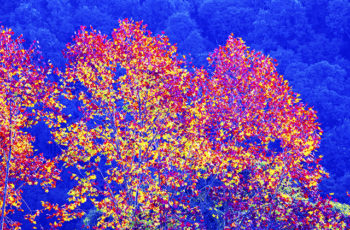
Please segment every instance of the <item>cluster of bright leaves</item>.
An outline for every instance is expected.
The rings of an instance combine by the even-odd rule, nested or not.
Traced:
[[[332,204],[319,196],[318,183],[326,175],[312,153],[319,145],[321,131],[316,121],[317,117],[313,110],[305,106],[277,72],[271,58],[249,50],[243,42],[230,36],[225,46],[219,48],[208,58],[210,70],[187,67],[185,61],[177,58],[175,46],[170,45],[167,37],[162,35],[152,36],[141,23],[123,20],[110,39],[96,31],[83,28],[77,33],[72,44],[68,44],[65,53],[68,63],[64,72],[59,72],[62,84],[59,90],[66,98],[79,105],[81,116],[77,120],[59,128],[65,117],[61,115],[51,124],[55,141],[62,147],[61,161],[74,172],[71,176],[75,186],[69,191],[69,198],[66,204],[60,205],[42,202],[44,209],[28,217],[32,221],[42,212],[48,211],[53,219],[52,228],[59,228],[65,222],[85,216],[84,203],[93,204],[100,214],[97,225],[98,229],[112,228],[117,229],[205,229],[209,219],[213,218],[221,228],[311,229],[315,228],[344,229],[349,222],[346,216],[332,211]],[[280,142],[280,151],[275,151],[269,147],[275,142]],[[52,113],[43,115],[47,121],[53,121]],[[62,108],[56,100],[54,108]],[[39,97],[35,101],[48,101]],[[54,99],[56,90],[50,94]]]

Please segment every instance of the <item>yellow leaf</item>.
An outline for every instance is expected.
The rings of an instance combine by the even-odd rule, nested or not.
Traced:
[[[90,176],[90,179],[95,180],[96,178],[96,174],[95,176],[94,174]]]

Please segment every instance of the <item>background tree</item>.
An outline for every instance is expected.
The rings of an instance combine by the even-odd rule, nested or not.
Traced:
[[[200,25],[204,29],[205,33],[208,37],[216,46],[224,44],[229,34],[233,33],[244,38],[247,37],[247,32],[250,30],[248,29],[253,27],[253,23],[255,18],[255,14],[254,10],[250,8],[246,8],[236,2],[224,1],[205,1],[201,6],[199,10]]]
[[[350,31],[350,16],[349,18],[350,10],[350,5],[349,1],[343,0],[333,0],[328,3],[328,10],[329,14],[326,18],[326,22],[330,30],[337,36],[345,36],[348,41],[350,38],[349,29]]]
[[[164,30],[167,19],[176,11],[175,4],[176,1],[168,0],[146,0],[142,2],[142,5],[140,5],[138,14],[136,18],[140,20],[142,20],[148,25],[151,30],[158,33]]]

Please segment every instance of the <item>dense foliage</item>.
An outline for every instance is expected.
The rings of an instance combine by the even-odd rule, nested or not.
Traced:
[[[316,1],[300,0],[197,0],[125,0],[121,1],[107,0],[94,1],[88,0],[27,0],[25,1],[3,1],[0,11],[0,22],[14,30],[17,34],[23,34],[29,45],[34,40],[40,41],[41,50],[45,53],[45,58],[49,59],[57,66],[63,67],[65,62],[60,52],[71,39],[73,32],[78,30],[80,25],[92,26],[106,34],[110,34],[118,19],[128,17],[143,21],[153,33],[160,34],[163,29],[172,43],[176,43],[181,54],[192,53],[189,59],[197,66],[207,66],[206,56],[218,45],[223,45],[230,33],[243,38],[253,49],[260,50],[278,60],[277,70],[288,80],[294,91],[302,95],[303,101],[317,109],[324,135],[318,153],[324,156],[323,164],[331,176],[320,185],[324,194],[333,193],[340,201],[350,203],[349,198],[345,195],[350,183],[350,174],[348,165],[350,164],[349,150],[350,142],[349,128],[350,94],[349,70],[350,38],[350,4],[348,0],[320,0]],[[42,151],[51,151],[54,156],[57,148],[49,145],[44,141],[37,141],[37,147]],[[40,132],[34,132],[35,136],[41,136]],[[49,138],[44,134],[40,140]]]
[[[26,204],[25,218],[37,227],[49,227],[53,229],[67,227],[66,222],[83,219],[86,226],[101,229],[182,229],[186,228],[203,229],[252,229],[256,228],[271,229],[291,228],[296,229],[345,229],[350,223],[347,210],[337,211],[339,204],[321,196],[318,185],[327,174],[319,163],[322,157],[315,157],[313,151],[318,148],[322,133],[314,110],[300,101],[299,95],[292,92],[287,80],[277,73],[274,62],[271,58],[249,49],[241,39],[237,39],[230,35],[225,45],[216,49],[208,57],[208,69],[187,66],[186,59],[178,57],[176,48],[165,35],[153,35],[139,22],[123,20],[110,38],[92,29],[81,28],[63,51],[68,63],[63,71],[56,70],[53,77],[51,63],[45,68],[40,66],[43,62],[35,56],[35,48],[24,49],[20,38],[13,41],[11,31],[3,28],[1,39],[1,103],[2,170],[5,177],[1,179],[3,196],[2,223],[7,228],[17,228],[20,224],[12,213],[24,211],[22,202]],[[31,209],[21,196],[21,188],[39,184],[46,190],[57,185],[61,164],[70,171],[70,178],[63,175],[62,180],[70,186],[66,201],[63,193],[57,194],[63,198],[58,203],[50,199],[40,201],[42,208]],[[56,157],[46,158],[32,149],[33,137],[23,131],[41,120],[46,122],[50,130],[53,140],[60,150]],[[79,115],[74,117],[66,112],[78,107]],[[49,222],[41,221],[43,217],[50,218]],[[82,228],[82,222],[78,223],[77,228]]]

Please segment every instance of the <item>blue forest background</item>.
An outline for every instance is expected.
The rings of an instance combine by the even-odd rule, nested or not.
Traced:
[[[143,21],[154,34],[164,31],[172,43],[177,43],[179,54],[184,54],[197,66],[207,66],[206,56],[217,47],[224,44],[229,34],[233,32],[236,37],[242,37],[248,46],[264,53],[276,59],[278,64],[277,69],[290,83],[292,90],[300,94],[303,101],[314,108],[318,113],[319,121],[324,132],[319,150],[315,154],[324,156],[322,164],[331,177],[322,182],[321,189],[325,194],[332,193],[339,202],[350,204],[350,197],[346,197],[346,190],[350,191],[350,0],[344,0],[98,0],[21,0],[16,1],[6,0],[0,3],[0,24],[12,28],[17,35],[23,34],[28,46],[35,40],[39,41],[43,57],[62,69],[66,63],[60,51],[65,48],[65,44],[71,41],[75,31],[78,31],[81,25],[91,26],[105,34],[109,35],[118,24],[118,19],[129,18]],[[57,146],[48,144],[50,138],[49,131],[42,123],[30,130],[36,137],[35,147],[47,156],[58,155],[60,150]],[[61,183],[58,187],[47,195],[35,190],[35,196],[29,192],[23,196],[35,204],[40,204],[40,196],[50,196],[53,203],[64,199],[69,186]],[[74,117],[78,116],[77,110],[72,107],[68,110]]]

